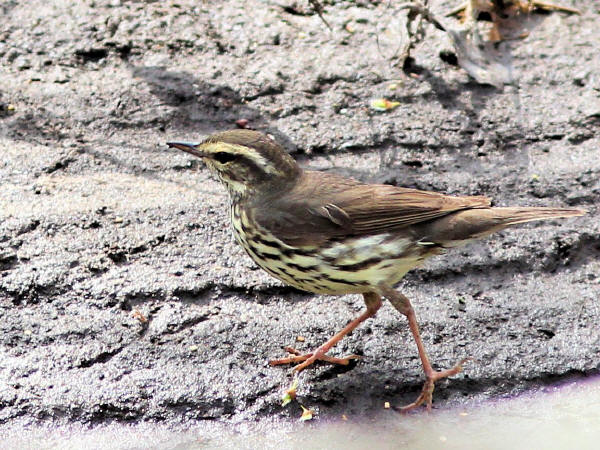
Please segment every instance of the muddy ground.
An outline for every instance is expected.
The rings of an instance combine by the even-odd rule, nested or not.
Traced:
[[[600,7],[593,2],[562,0],[584,12],[581,16],[558,13],[531,16],[528,37],[505,44],[517,82],[502,89],[476,84],[464,71],[441,60],[440,52],[452,50],[447,36],[429,25],[408,74],[390,64],[398,38],[385,30],[399,15],[386,2],[330,1],[325,14],[334,29],[331,33],[303,2],[273,1],[36,1],[3,1],[0,28],[0,424],[24,421],[104,423],[154,420],[182,424],[199,419],[247,421],[300,416],[298,404],[281,407],[279,398],[290,383],[289,370],[267,366],[268,359],[284,356],[283,345],[314,349],[363,309],[362,298],[314,296],[284,286],[258,269],[231,239],[224,191],[191,156],[168,150],[163,143],[173,139],[195,140],[218,130],[233,128],[239,118],[281,140],[305,167],[332,170],[365,180],[460,194],[492,196],[496,205],[566,205],[590,209],[587,217],[521,226],[436,259],[407,276],[401,288],[414,302],[431,359],[439,369],[471,355],[463,373],[438,385],[435,395],[436,409],[468,400],[495,398],[599,373],[600,195]],[[414,400],[424,376],[405,321],[389,305],[339,345],[331,354],[358,353],[364,358],[344,370],[320,364],[302,374],[298,398],[324,418],[355,417]],[[368,107],[377,96],[399,101],[401,106],[382,114]],[[431,2],[439,15],[457,2]]]

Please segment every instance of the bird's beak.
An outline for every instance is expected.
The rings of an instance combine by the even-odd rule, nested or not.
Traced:
[[[206,156],[202,151],[198,149],[200,143],[186,142],[167,142],[168,148],[176,148],[186,152],[200,158]]]

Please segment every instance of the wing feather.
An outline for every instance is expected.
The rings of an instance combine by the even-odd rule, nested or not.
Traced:
[[[344,236],[359,236],[398,231],[409,226],[441,217],[456,211],[490,206],[490,199],[480,196],[455,197],[433,192],[383,185],[364,184],[355,180],[331,174],[305,171],[300,183],[293,189],[282,196],[273,195],[266,199],[262,199],[260,208],[254,208],[254,219],[262,226],[288,245],[297,246],[317,246],[330,239],[340,238]]]

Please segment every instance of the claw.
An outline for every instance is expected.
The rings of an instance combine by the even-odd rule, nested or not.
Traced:
[[[423,386],[421,393],[414,402],[411,403],[402,407],[394,407],[394,410],[401,413],[406,413],[424,404],[425,404],[428,412],[430,412],[432,408],[432,396],[435,386],[435,381],[455,375],[462,371],[462,365],[472,358],[468,357],[459,361],[456,365],[449,369],[442,371],[435,371],[427,375],[427,378]]]
[[[297,350],[291,347],[285,347],[286,351],[292,355],[288,357],[269,361],[269,365],[273,366],[287,364],[306,363],[313,355],[313,353],[302,354]],[[341,358],[333,357],[326,355],[318,356],[315,360],[321,360],[332,364],[343,365],[348,365],[351,360],[357,359],[361,356],[352,354]],[[302,365],[304,364],[299,364],[293,368],[296,373],[300,371],[310,364]]]

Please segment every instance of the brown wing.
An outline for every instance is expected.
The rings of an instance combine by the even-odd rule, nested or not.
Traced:
[[[349,235],[360,236],[400,230],[411,225],[447,215],[452,212],[466,209],[488,207],[491,202],[485,197],[454,197],[433,192],[402,188],[388,185],[369,185],[350,179],[331,174],[306,171],[296,188],[282,196],[270,196],[255,213],[255,220],[283,241],[290,245],[319,245],[329,239]]]

